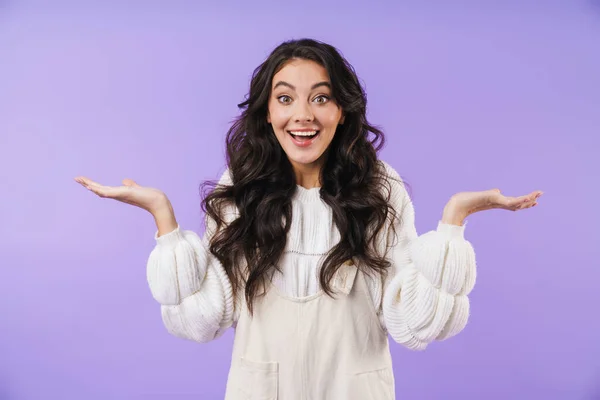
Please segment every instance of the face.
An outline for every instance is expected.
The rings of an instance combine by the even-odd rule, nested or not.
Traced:
[[[313,61],[299,59],[295,59],[288,62],[273,78],[268,108],[268,115],[267,120],[271,125],[280,144],[296,171],[304,171],[320,169],[323,164],[324,154],[332,140],[338,125],[343,123],[343,112],[331,97],[331,89],[329,77],[325,68]]]

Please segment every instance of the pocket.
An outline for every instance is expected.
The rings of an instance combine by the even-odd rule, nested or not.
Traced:
[[[266,362],[252,361],[243,357],[239,359],[238,370],[238,380],[236,383],[236,391],[240,400],[277,400],[278,396],[278,362]]]
[[[368,395],[367,399],[378,400],[395,400],[395,388],[393,371],[391,367],[387,367],[381,369],[365,372],[359,374],[361,384],[364,386],[364,390]]]

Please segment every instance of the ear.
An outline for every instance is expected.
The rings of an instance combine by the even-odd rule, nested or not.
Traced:
[[[343,125],[343,124],[345,120],[345,115],[343,112],[339,122],[339,125]]]
[[[267,112],[267,123],[269,123],[270,125],[271,121],[270,114],[271,113]]]

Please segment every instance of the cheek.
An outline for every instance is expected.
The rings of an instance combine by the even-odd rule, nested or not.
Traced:
[[[270,122],[274,128],[280,128],[286,125],[288,120],[290,119],[290,112],[285,108],[274,106],[270,106],[269,109]]]
[[[336,107],[332,107],[334,108],[326,110],[322,113],[321,118],[321,120],[325,125],[330,126],[337,126],[338,123],[341,117],[341,113]]]

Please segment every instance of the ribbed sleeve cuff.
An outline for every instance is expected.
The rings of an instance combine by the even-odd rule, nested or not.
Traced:
[[[173,247],[185,239],[180,229],[179,224],[174,230],[159,237],[158,235],[158,231],[155,232],[154,238],[158,246],[163,247]]]
[[[462,226],[452,224],[448,224],[441,221],[438,221],[437,232],[447,235],[449,239],[456,239],[454,238],[464,239],[464,232],[467,224],[466,220]]]

